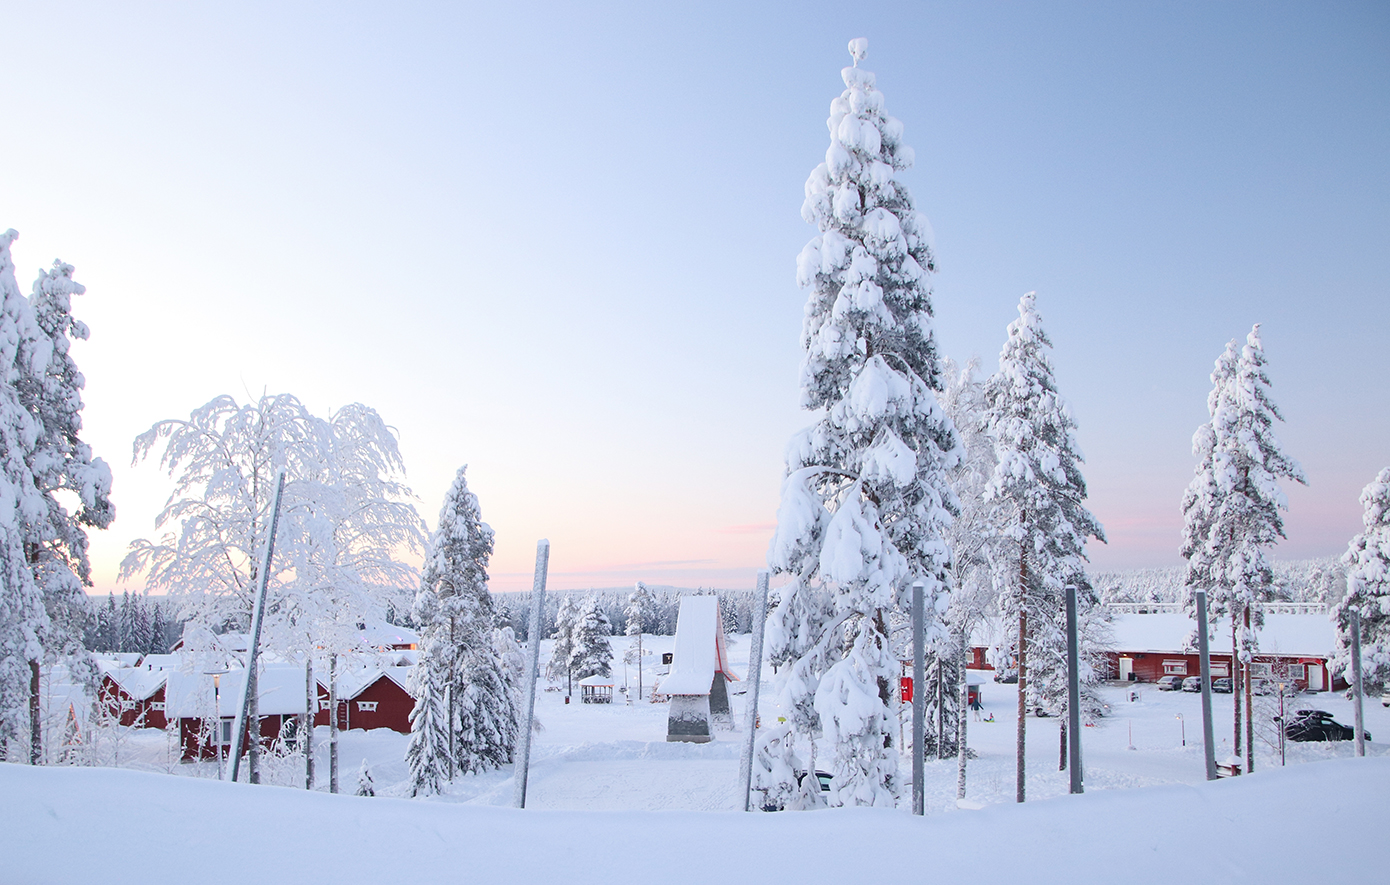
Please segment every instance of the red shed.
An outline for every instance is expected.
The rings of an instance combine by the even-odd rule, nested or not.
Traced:
[[[338,729],[368,729],[386,728],[406,735],[410,730],[409,717],[415,702],[408,688],[412,668],[406,666],[368,667],[342,674],[338,678]],[[320,683],[318,687],[319,708],[315,714],[315,726],[329,725],[328,715],[329,697],[327,687]]]
[[[105,713],[113,719],[118,719],[121,726],[165,729],[167,724],[165,708],[165,688],[166,674],[162,671],[139,668],[103,668],[104,672],[99,689],[99,700]]]

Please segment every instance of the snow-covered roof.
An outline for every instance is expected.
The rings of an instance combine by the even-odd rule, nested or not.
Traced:
[[[182,656],[176,653],[168,654],[154,654],[146,655],[141,661],[140,666],[148,670],[174,669],[182,665]]]
[[[661,682],[661,693],[668,695],[709,695],[716,672],[723,672],[728,679],[734,680],[738,678],[730,669],[718,599],[715,595],[687,596],[681,598],[670,673]]]
[[[285,715],[304,714],[307,709],[305,670],[301,667],[285,665],[267,665],[260,674],[258,681],[258,702],[260,715]],[[208,673],[167,670],[166,716],[173,718],[213,716],[214,676]],[[245,692],[245,669],[234,669],[218,675],[219,716],[235,717]]]
[[[352,700],[383,677],[395,683],[406,692],[410,692],[409,684],[412,667],[389,666],[385,667],[370,666],[340,673],[337,678],[337,693],[339,700]]]
[[[394,646],[400,646],[419,645],[419,634],[411,628],[390,624],[383,620],[366,623],[364,628],[358,631],[360,640],[366,648],[390,648]]]
[[[1326,657],[1335,650],[1335,626],[1325,614],[1266,614],[1264,627],[1257,631],[1258,653]],[[1156,613],[1152,614],[1124,614],[1114,616],[1111,625],[1115,640],[1113,650],[1123,652],[1181,652],[1189,647],[1189,639],[1195,634],[1196,622],[1186,614]],[[1213,623],[1212,651],[1227,654],[1232,650],[1229,623]]]
[[[605,676],[598,674],[594,674],[579,681],[579,685],[584,686],[602,686],[611,687],[615,684],[612,676]],[[713,678],[711,673],[711,680]]]
[[[1189,640],[1195,636],[1196,622],[1185,613],[1162,612],[1141,614],[1114,614],[1110,623],[1114,641],[1110,650],[1128,653],[1179,653],[1189,650]],[[1257,653],[1312,657],[1327,657],[1335,650],[1335,626],[1326,614],[1266,613],[1264,628],[1257,630]],[[1008,644],[1014,624],[1007,627],[997,618],[980,619],[971,635],[972,646],[990,648]],[[1229,654],[1231,650],[1229,620],[1212,622],[1213,636],[1211,648],[1212,653]]]
[[[146,700],[157,692],[165,683],[167,671],[157,670],[153,671],[140,668],[116,668],[105,671],[105,675],[118,685],[127,695],[135,700]]]
[[[981,685],[993,681],[994,671],[987,671],[975,669],[966,669],[966,679],[967,685]]]

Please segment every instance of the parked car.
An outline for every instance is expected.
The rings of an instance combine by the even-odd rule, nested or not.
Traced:
[[[1354,729],[1336,722],[1329,713],[1319,710],[1298,710],[1284,725],[1285,736],[1292,741],[1329,741],[1354,740]],[[1367,741],[1372,740],[1370,732],[1363,732]]]
[[[1213,678],[1212,685],[1212,691],[1216,693],[1231,693],[1233,689],[1232,686],[1232,679],[1228,677]]]
[[[826,792],[830,791],[830,786],[833,776],[828,772],[817,770],[815,774],[820,786],[821,792]],[[775,812],[785,810],[782,806],[765,801],[762,807],[763,812]],[[797,770],[794,774],[799,787],[804,781],[807,773],[803,770]]]
[[[1190,676],[1183,679],[1181,686],[1182,691],[1187,692],[1201,692],[1201,676]]]
[[[1157,680],[1157,688],[1161,691],[1170,691],[1181,690],[1184,677],[1176,675],[1165,675]]]

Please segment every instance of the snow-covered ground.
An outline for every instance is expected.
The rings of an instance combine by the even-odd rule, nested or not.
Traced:
[[[543,727],[534,741],[528,798],[529,808],[578,811],[731,810],[739,807],[737,780],[745,694],[733,695],[737,731],[717,731],[715,741],[702,745],[665,742],[667,705],[644,701],[626,705],[620,693],[612,705],[590,705],[564,702],[564,691],[543,682],[537,696],[537,715]],[[1150,685],[1101,687],[1110,715],[1083,731],[1083,767],[1088,791],[1204,781],[1199,694],[1161,691]],[[1012,803],[1015,795],[1016,687],[989,682],[983,686],[984,713],[995,721],[969,721],[968,744],[978,755],[968,765],[967,804]],[[385,730],[355,731],[340,735],[341,791],[353,792],[362,760],[367,760],[380,795],[404,795],[406,736]],[[117,760],[122,768],[216,778],[214,763],[179,764],[177,745],[162,732],[147,729],[124,731]],[[1058,720],[1028,717],[1028,799],[1039,799],[1068,793],[1068,775],[1060,770]],[[457,779],[447,794],[427,801],[510,806],[513,772],[509,769]],[[926,789],[928,813],[955,812],[956,759],[928,762]],[[1287,743],[1289,765],[1352,756],[1352,743]],[[1367,745],[1369,755],[1390,755],[1390,710],[1370,700],[1365,704],[1366,728],[1378,740]],[[1351,725],[1351,703],[1338,693],[1324,692],[1290,700],[1291,708],[1316,707]],[[1214,695],[1214,717],[1219,759],[1230,755],[1232,731],[1231,695]],[[288,786],[303,785],[301,759],[268,760],[265,781]],[[1257,771],[1280,765],[1273,727],[1266,724],[1257,736]],[[745,635],[730,638],[729,658],[737,674],[745,673],[750,642]],[[765,722],[777,717],[770,666],[764,668],[761,714]],[[318,730],[317,781],[320,790],[328,787],[327,728]],[[653,662],[672,647],[673,636],[646,636],[643,641]],[[625,682],[621,654],[628,644],[627,637],[614,637],[616,683]],[[636,667],[628,667],[626,680],[636,695]],[[643,688],[649,693],[654,674],[647,668]],[[910,774],[910,762],[904,756],[901,771],[905,780]],[[1277,697],[1256,700],[1277,710]],[[542,662],[549,651],[549,641],[542,644]]]
[[[248,855],[266,869],[299,869],[311,855],[314,880],[633,882],[687,882],[736,873],[772,881],[844,881],[870,872],[917,877],[926,871],[993,878],[1026,873],[1030,882],[1087,876],[1118,881],[1287,881],[1383,868],[1375,848],[1390,825],[1390,759],[1352,760],[1350,744],[1288,744],[1289,767],[1279,770],[1277,752],[1263,745],[1256,775],[1207,785],[1203,776],[1199,695],[1140,688],[1102,688],[1111,716],[1083,733],[1087,796],[1067,797],[1067,775],[1058,771],[1057,721],[1029,718],[1029,804],[1014,806],[1014,688],[992,683],[984,685],[984,713],[996,721],[971,721],[968,808],[956,807],[954,759],[927,764],[928,817],[920,821],[901,811],[844,810],[744,815],[736,812],[740,732],[720,732],[710,745],[667,744],[664,704],[565,705],[562,691],[541,691],[527,812],[506,809],[512,798],[511,770],[460,778],[446,797],[403,800],[405,737],[388,731],[344,733],[341,738],[342,791],[352,793],[361,761],[368,760],[380,794],[375,799],[216,783],[214,764],[179,764],[176,749],[159,731],[132,732],[120,741],[121,763],[123,770],[0,765],[0,882],[136,881],[153,865],[166,872],[223,869],[234,845],[256,846]],[[271,760],[266,780],[286,785],[303,784],[299,759]],[[1326,693],[1301,699],[1350,723],[1350,702]],[[1367,704],[1367,728],[1378,738],[1390,737],[1390,709]],[[1230,695],[1216,697],[1217,738],[1230,744]],[[741,673],[750,643],[745,635],[732,641],[729,655]],[[320,791],[327,783],[326,747],[318,748]],[[672,638],[647,637],[655,661]],[[777,714],[765,683],[763,719]],[[1388,755],[1384,741],[1368,745],[1372,757]]]

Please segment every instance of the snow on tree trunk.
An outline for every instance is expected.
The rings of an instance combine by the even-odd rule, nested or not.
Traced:
[[[1104,542],[1103,527],[1085,507],[1086,485],[1080,469],[1083,459],[1075,436],[1076,422],[1059,394],[1046,349],[1051,348],[1031,291],[1019,303],[1019,318],[1008,326],[1008,339],[1000,355],[998,372],[985,383],[986,429],[994,444],[997,465],[984,494],[1000,504],[1000,535],[1015,541],[1013,569],[1006,557],[1000,557],[997,574],[1000,614],[1019,625],[1014,652],[1019,664],[1016,752],[1016,800],[1024,802],[1026,715],[1029,706],[1056,707],[1055,699],[1065,692],[1065,631],[1063,625],[1063,594],[1067,583],[1084,583],[1085,544],[1088,536]]]
[[[960,459],[958,437],[935,397],[942,384],[931,320],[929,273],[934,269],[930,227],[896,173],[911,166],[913,153],[902,140],[903,124],[885,113],[874,75],[860,67],[868,42],[860,37],[849,45],[855,65],[841,71],[846,90],[830,104],[830,149],[807,180],[803,217],[819,229],[798,258],[798,282],[808,295],[802,334],[801,405],[819,416],[816,423],[792,439],[769,565],[792,580],[778,591],[769,626],[769,659],[778,666],[778,691],[792,727],[776,756],[793,758],[793,743],[823,741],[833,779],[831,802],[838,805],[895,805],[899,794],[895,683],[898,669],[888,634],[889,613],[903,607],[912,580],[924,580],[930,610],[947,587],[949,554],[941,535],[957,506],[944,474]],[[766,781],[770,795],[785,795],[788,789]]]
[[[1363,489],[1359,499],[1363,509],[1363,530],[1352,539],[1342,560],[1347,568],[1347,593],[1331,612],[1337,627],[1337,651],[1330,664],[1334,675],[1349,674],[1351,666],[1352,611],[1359,613],[1363,692],[1373,695],[1382,693],[1390,683],[1390,466],[1379,472],[1375,479]]]

